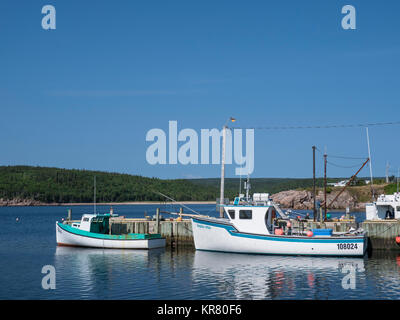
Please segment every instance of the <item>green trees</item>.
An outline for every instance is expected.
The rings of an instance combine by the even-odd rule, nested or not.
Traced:
[[[0,198],[7,199],[32,199],[47,203],[93,202],[93,177],[96,176],[96,198],[98,202],[152,201],[164,201],[165,199],[153,191],[161,192],[179,201],[196,200],[215,200],[218,193],[218,185],[213,188],[200,186],[186,180],[164,180],[124,174],[81,170],[71,170],[55,168],[24,166],[1,166],[0,171]]]
[[[96,176],[96,202],[155,201],[165,201],[164,197],[154,192],[160,192],[169,196],[178,201],[215,201],[219,196],[220,178],[202,179],[185,179],[165,180],[125,174],[83,170],[72,170],[56,168],[25,166],[0,166],[0,198],[7,199],[30,199],[48,203],[66,203],[70,202],[83,203],[89,203],[93,201],[93,177]],[[312,187],[312,179],[268,178],[252,178],[251,183],[251,193],[258,192],[267,192],[271,194],[290,189],[308,189]],[[225,183],[225,197],[232,199],[239,194],[239,178],[226,178]],[[323,179],[319,178],[317,182],[317,187],[323,187]],[[243,184],[240,192],[244,193]]]

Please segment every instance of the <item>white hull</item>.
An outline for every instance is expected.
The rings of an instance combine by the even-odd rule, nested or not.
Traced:
[[[61,246],[75,246],[84,247],[99,248],[122,249],[149,249],[156,248],[165,247],[166,243],[165,238],[149,239],[105,239],[87,236],[71,232],[67,230],[60,227],[58,223],[56,223],[56,234],[57,244]]]
[[[196,249],[203,250],[242,253],[263,254],[296,255],[315,255],[338,256],[364,256],[367,244],[367,239],[365,235],[359,236],[333,237],[319,237],[291,236],[285,236],[267,235],[246,233],[240,232],[231,224],[218,219],[202,219],[194,218],[192,221],[192,227],[195,245]]]

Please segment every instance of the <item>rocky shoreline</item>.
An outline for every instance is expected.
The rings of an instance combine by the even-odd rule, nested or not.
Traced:
[[[35,200],[29,199],[6,199],[0,198],[0,207],[5,207],[24,206],[57,206],[62,204],[56,203],[46,203]]]
[[[313,203],[312,192],[304,190],[287,190],[289,191],[284,191],[271,195],[271,197],[274,201],[278,203],[284,208],[288,208],[300,210],[309,210],[313,209]],[[329,209],[345,209],[348,207],[352,210],[365,210],[366,202],[359,202],[356,196],[352,194],[346,189],[330,207]],[[328,204],[337,196],[340,191],[332,191],[327,194],[327,202]],[[324,194],[321,190],[317,192],[316,200],[322,203],[324,199]]]

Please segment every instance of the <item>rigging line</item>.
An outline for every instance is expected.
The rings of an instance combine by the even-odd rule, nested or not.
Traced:
[[[363,164],[362,163],[351,166],[344,166],[333,163],[329,161],[327,161],[327,163],[336,167],[345,168],[352,168],[359,167]]]
[[[352,157],[340,156],[332,155],[328,154],[328,157],[333,158],[343,159],[358,160],[364,160],[367,158],[363,157]]]
[[[164,197],[185,208],[199,215],[201,214],[192,209],[177,201],[160,192],[154,191],[153,192],[163,196]]]
[[[328,157],[333,158],[344,159],[359,160],[363,160],[366,158],[364,157],[351,157],[335,155],[327,154]],[[322,154],[324,153],[316,147],[316,150]]]
[[[308,126],[268,126],[246,127],[231,127],[231,129],[254,129],[273,130],[277,130],[298,129],[319,129],[340,128],[362,127],[377,126],[398,125],[400,124],[400,121],[396,121],[392,122],[383,122],[377,123],[355,124],[346,124],[330,125]]]

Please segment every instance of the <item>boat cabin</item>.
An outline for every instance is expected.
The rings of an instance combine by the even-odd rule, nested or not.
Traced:
[[[283,213],[269,197],[269,194],[258,194],[254,193],[252,198],[236,197],[234,201],[233,205],[224,205],[224,210],[230,221],[240,232],[245,232],[261,234],[274,234],[274,227],[273,223],[278,214],[279,216],[283,217]]]
[[[94,233],[107,234],[109,233],[109,220],[111,216],[111,214],[84,214],[81,219],[80,223],[73,223],[72,226],[81,230],[92,232]]]
[[[400,193],[397,192],[391,195],[385,195],[383,194],[378,197],[377,201],[372,203],[366,204],[366,220],[375,220],[396,219],[400,219]]]

